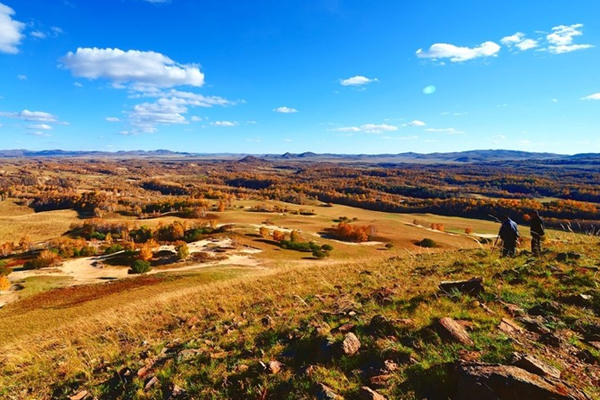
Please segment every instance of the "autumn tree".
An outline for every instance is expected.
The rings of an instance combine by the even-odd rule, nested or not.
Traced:
[[[259,234],[262,238],[267,239],[270,237],[270,233],[269,229],[263,226],[262,225],[259,229]]]
[[[187,243],[183,241],[179,241],[176,243],[176,247],[177,257],[179,260],[183,260],[187,258],[189,256],[190,252]]]
[[[294,242],[298,242],[302,241],[302,238],[299,231],[295,230],[292,230],[290,234],[290,241]]]
[[[277,230],[274,230],[272,233],[272,237],[274,241],[279,242],[285,240],[285,232]]]

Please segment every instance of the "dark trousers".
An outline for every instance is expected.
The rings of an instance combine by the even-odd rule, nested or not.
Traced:
[[[531,249],[532,253],[536,256],[539,256],[541,253],[541,245],[542,237],[538,235],[534,234],[532,234],[531,243]]]
[[[502,257],[514,257],[516,254],[516,242],[503,242],[502,255]]]

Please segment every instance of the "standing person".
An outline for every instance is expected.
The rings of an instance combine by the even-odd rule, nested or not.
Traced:
[[[516,249],[517,243],[520,237],[517,224],[507,216],[502,216],[502,224],[500,228],[498,236],[502,241],[503,246],[502,251],[502,258],[507,256],[514,257],[516,254]]]
[[[530,226],[531,240],[531,250],[534,256],[539,256],[541,253],[541,243],[544,237],[545,233],[543,220],[541,218],[537,210],[530,214],[531,218]]]

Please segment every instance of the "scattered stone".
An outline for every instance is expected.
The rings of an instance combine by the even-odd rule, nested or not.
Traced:
[[[531,355],[522,354],[518,353],[513,353],[513,365],[521,368],[525,370],[538,375],[551,377],[556,379],[560,378],[560,371],[556,368],[549,365],[539,360]]]
[[[367,386],[364,386],[360,388],[359,395],[360,399],[365,400],[386,400],[386,398],[382,395]]]
[[[175,384],[174,383],[169,396],[167,399],[169,400],[173,400],[178,398],[182,398],[186,393],[184,389]]]
[[[378,387],[382,387],[386,386],[387,382],[394,376],[391,374],[384,374],[380,375],[372,376],[369,380],[371,384],[372,385]]]
[[[514,321],[508,318],[502,318],[499,325],[498,324],[498,329],[508,335],[512,335],[520,333],[523,333],[524,330]]]
[[[484,291],[483,284],[483,279],[480,277],[476,277],[468,280],[442,281],[439,285],[440,290],[447,293],[451,293],[455,291],[461,292],[462,294],[476,295]]]
[[[394,293],[392,289],[384,287],[381,288],[372,293],[371,297],[374,298],[377,303],[381,306],[390,305],[393,301],[392,297]]]
[[[525,311],[521,308],[516,305],[508,303],[504,303],[504,305],[506,309],[512,317],[521,316],[525,314]]]
[[[479,361],[481,358],[481,352],[477,351],[471,351],[463,349],[460,349],[458,353],[459,359],[462,361],[468,362],[472,362]]]
[[[522,316],[517,318],[517,320],[525,325],[528,330],[541,334],[547,334],[552,332],[547,327],[543,323],[543,318],[539,317],[534,318],[527,316]]]
[[[317,387],[317,399],[322,400],[343,400],[343,397],[337,394],[329,387],[323,384],[319,384]]]
[[[385,369],[390,372],[393,372],[398,369],[398,367],[397,363],[392,360],[388,359],[387,358],[384,362]]]
[[[453,340],[468,346],[474,345],[474,343],[467,332],[463,326],[451,318],[447,317],[439,319],[439,325],[441,329],[442,334],[452,339]]]
[[[274,321],[272,317],[268,315],[267,315],[261,319],[261,322],[263,326],[268,327],[273,325],[274,323]]]
[[[351,331],[355,329],[356,325],[352,323],[347,323],[342,325],[337,328],[337,331],[343,334]]]
[[[571,251],[567,252],[557,253],[556,260],[560,262],[563,262],[571,260],[578,260],[581,258],[581,254],[574,252]]]
[[[544,344],[546,344],[555,347],[559,347],[562,343],[562,339],[558,336],[551,332],[549,332],[544,334],[540,335],[539,341]]]
[[[273,360],[268,363],[268,369],[271,374],[278,374],[283,368],[284,364],[278,361],[274,360]]]
[[[353,355],[358,352],[361,346],[361,344],[359,340],[355,334],[350,332],[346,334],[342,343],[342,349],[344,354],[349,355]]]
[[[532,307],[528,310],[529,314],[534,315],[546,316],[560,314],[561,312],[560,304],[556,302],[552,301],[546,301]]]
[[[592,296],[585,294],[572,294],[574,295],[564,296],[559,299],[563,303],[570,305],[581,307],[590,307],[592,303]]]
[[[147,391],[160,382],[156,376],[153,376],[146,384],[144,387],[144,390]]]
[[[476,363],[463,363],[458,365],[457,372],[457,387],[456,400],[469,400],[473,399],[484,400],[511,400],[516,399],[539,400],[589,400],[585,394],[569,386],[562,381],[537,375],[516,366]]]
[[[90,396],[89,392],[87,390],[83,390],[69,397],[69,400],[84,400],[89,398]]]
[[[176,360],[178,362],[183,362],[188,361],[196,357],[200,352],[199,350],[195,349],[185,349],[180,351],[177,355]]]

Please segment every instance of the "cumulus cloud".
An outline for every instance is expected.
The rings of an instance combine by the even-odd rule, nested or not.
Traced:
[[[436,60],[443,59],[448,59],[452,62],[462,62],[476,58],[496,56],[500,50],[500,46],[494,42],[490,41],[486,41],[475,47],[470,47],[458,46],[446,43],[436,43],[430,46],[429,50],[418,49],[416,53],[417,57],[422,58],[428,58]]]
[[[280,113],[287,113],[285,114],[291,113],[295,113],[299,111],[297,109],[285,106],[282,106],[275,108],[273,111]]]
[[[524,33],[520,32],[516,32],[515,34],[508,36],[503,37],[500,41],[503,44],[509,47],[513,47],[513,46],[522,51],[528,50],[534,48],[538,46],[538,42],[535,40],[526,38]]]
[[[363,124],[358,126],[354,126],[342,127],[334,129],[335,131],[340,132],[355,132],[372,133],[376,133],[389,132],[398,130],[397,126],[386,124],[376,124],[371,123],[367,124]]]
[[[587,96],[580,98],[583,100],[600,100],[600,92],[596,93],[594,93]]]
[[[375,82],[379,80],[376,78],[369,78],[364,76],[358,75],[345,79],[340,80],[340,84],[343,86],[360,86]]]
[[[111,116],[107,117],[104,119],[108,122],[120,122],[120,118],[116,117],[109,117]]]
[[[432,85],[428,85],[422,89],[422,93],[428,95],[432,94],[436,92],[436,86]]]
[[[150,87],[166,88],[184,85],[199,87],[204,84],[204,75],[196,64],[181,64],[158,52],[150,51],[129,50],[125,51],[117,48],[79,48],[74,52],[69,52],[61,59],[65,68],[69,69],[74,76],[90,79],[108,79],[117,87],[127,85],[140,89]]]
[[[52,126],[47,124],[32,124],[28,126],[29,129],[40,130],[52,130]]]
[[[560,25],[552,28],[552,32],[547,35],[546,38],[549,44],[548,51],[555,54],[560,54],[593,47],[591,44],[573,44],[574,38],[583,34],[582,29],[584,24],[574,24],[572,25]]]
[[[32,111],[25,109],[19,112],[0,112],[0,116],[10,118],[19,119],[30,122],[37,122],[54,123],[58,122],[57,117],[50,113],[39,111]]]
[[[237,121],[229,121],[223,120],[225,121],[216,121],[211,123],[212,126],[221,127],[232,127],[237,126],[239,125]]]
[[[15,13],[13,9],[1,3],[0,4],[0,52],[11,54],[14,54],[18,53],[18,46],[24,36],[23,31],[25,27],[25,24],[12,18]]]
[[[404,124],[404,126],[417,127],[422,127],[426,125],[426,123],[420,120],[414,120],[408,123]]]
[[[153,133],[157,131],[156,125],[186,124],[187,120],[183,114],[187,113],[188,109],[182,100],[175,98],[161,98],[154,102],[145,102],[134,106],[132,111],[129,114],[130,123],[134,129],[133,133]]]

